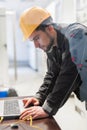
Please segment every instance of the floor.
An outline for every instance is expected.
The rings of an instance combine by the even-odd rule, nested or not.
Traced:
[[[83,110],[85,111],[80,111],[79,107],[78,106],[80,105],[77,105],[78,100],[72,96],[71,96],[65,104],[57,113],[54,117],[57,122],[61,128],[63,130],[87,130],[87,111]],[[15,88],[20,96],[34,95],[36,91],[37,91],[43,80],[43,76],[42,76],[36,72],[36,73],[32,70],[28,68],[18,68],[17,71],[17,75],[16,79],[15,76],[14,69],[10,69],[9,72],[10,82],[9,87],[11,87]],[[81,102],[82,107],[81,105],[82,109],[83,109],[84,106]],[[77,106],[77,111],[75,110],[75,106]]]

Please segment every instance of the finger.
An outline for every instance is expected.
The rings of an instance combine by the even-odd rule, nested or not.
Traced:
[[[29,113],[24,113],[20,118],[20,119],[25,120],[29,120],[31,115],[32,118],[34,116],[33,112],[31,113],[27,112]]]
[[[24,99],[22,100],[25,105],[26,101],[26,100]]]
[[[22,100],[24,104],[30,99],[27,98],[25,98]]]
[[[30,116],[32,116],[28,114],[28,115],[25,116],[21,119],[24,120],[30,120]]]
[[[37,101],[35,102],[34,103],[35,106],[39,105],[39,101]]]
[[[34,114],[32,115],[32,119],[38,119],[39,118],[38,115]]]
[[[27,109],[26,109],[21,113],[20,118],[21,119],[28,115],[29,117],[34,111],[34,109],[29,108]]]
[[[33,117],[32,115],[32,118],[33,120],[38,118],[34,115]]]
[[[30,114],[29,113],[28,111],[25,111],[21,114],[20,119],[22,119]]]
[[[32,100],[30,99],[28,99],[25,104],[25,106],[24,104],[25,108],[29,106],[30,103],[32,103]]]

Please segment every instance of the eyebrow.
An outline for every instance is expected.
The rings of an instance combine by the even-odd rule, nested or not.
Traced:
[[[34,38],[29,41],[34,41],[35,38],[39,36],[39,34],[37,34]]]

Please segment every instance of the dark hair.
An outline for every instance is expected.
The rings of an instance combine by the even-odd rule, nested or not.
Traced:
[[[40,30],[45,31],[45,28],[52,24],[53,22],[53,20],[51,16],[49,17],[40,24],[35,30],[38,31]]]

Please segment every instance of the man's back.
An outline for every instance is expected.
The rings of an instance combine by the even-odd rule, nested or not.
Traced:
[[[83,82],[80,88],[80,96],[81,100],[86,100],[87,102],[87,75],[86,77],[87,73],[87,50],[86,52],[87,48],[87,27],[79,23],[73,23],[75,24],[71,24],[63,29],[62,27],[61,32],[66,36],[69,41],[70,50],[72,58],[72,61],[77,65],[78,71],[80,74],[81,78]]]

